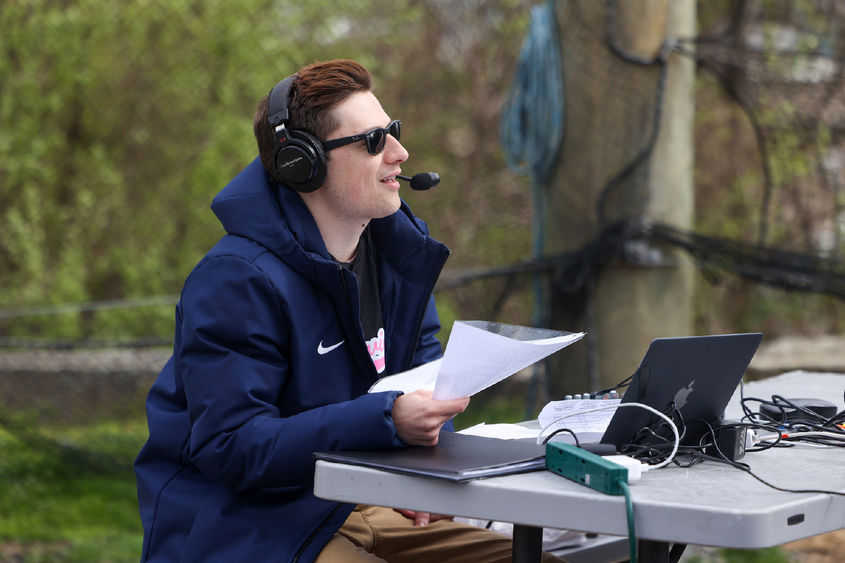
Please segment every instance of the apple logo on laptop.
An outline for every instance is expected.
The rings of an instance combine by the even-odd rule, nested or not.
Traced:
[[[676,409],[680,410],[687,402],[688,397],[692,393],[695,380],[692,380],[687,386],[678,390],[674,397],[673,401]]]

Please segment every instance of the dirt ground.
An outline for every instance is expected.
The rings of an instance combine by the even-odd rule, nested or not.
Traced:
[[[790,543],[780,546],[781,550],[788,552],[791,561],[795,563],[840,563],[845,562],[845,529]],[[725,558],[720,556],[718,549],[698,546],[688,546],[681,559],[681,563],[723,563]],[[766,563],[760,556],[753,557],[749,555],[748,562]]]
[[[13,541],[9,541],[0,543],[0,563],[23,563],[27,561],[49,561],[57,563],[67,560],[61,555],[68,547],[67,543],[47,544],[32,543],[24,544]]]
[[[845,560],[845,530],[838,531],[790,543],[782,546],[793,554],[793,560],[800,563],[839,563]]]

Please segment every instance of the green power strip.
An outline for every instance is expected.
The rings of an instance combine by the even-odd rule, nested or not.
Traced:
[[[619,483],[628,483],[628,468],[605,459],[595,454],[569,444],[557,442],[548,442],[546,446],[546,468],[551,471],[604,493],[614,495],[623,495],[624,493]]]

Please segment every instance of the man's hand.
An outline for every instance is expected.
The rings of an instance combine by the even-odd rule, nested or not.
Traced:
[[[437,444],[440,430],[443,425],[457,414],[464,411],[469,403],[469,398],[464,398],[449,400],[432,400],[432,391],[421,390],[401,395],[395,400],[392,410],[392,415],[398,436],[405,442],[410,445],[433,446]]]
[[[398,512],[409,519],[414,519],[414,526],[425,526],[439,520],[451,520],[455,517],[450,516],[425,512],[421,512],[403,509],[394,509]]]

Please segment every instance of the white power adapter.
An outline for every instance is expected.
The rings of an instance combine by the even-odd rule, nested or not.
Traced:
[[[643,473],[648,471],[650,465],[640,462],[640,461],[625,455],[607,455],[609,456],[601,456],[607,460],[627,468],[628,472],[628,483],[640,479]]]

